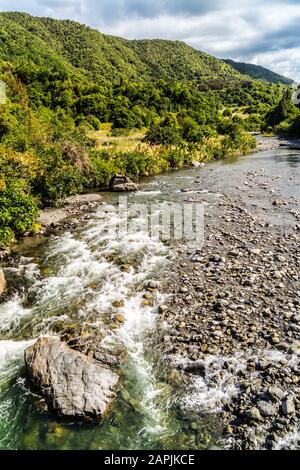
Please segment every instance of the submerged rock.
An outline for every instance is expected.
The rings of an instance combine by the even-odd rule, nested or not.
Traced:
[[[112,177],[109,184],[109,189],[112,191],[119,192],[134,191],[138,190],[138,185],[135,183],[129,178],[125,176],[117,174]]]
[[[115,388],[119,379],[118,375],[103,367],[94,360],[77,351],[71,349],[57,337],[40,337],[36,343],[25,351],[25,360],[28,376],[32,385],[45,400],[49,411],[55,412],[60,416],[83,419],[92,418],[105,418],[116,395]]]
[[[3,272],[1,268],[0,269],[0,297],[3,294],[6,288],[6,280]]]

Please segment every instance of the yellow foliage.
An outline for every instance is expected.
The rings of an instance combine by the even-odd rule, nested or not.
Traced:
[[[10,176],[12,171],[13,171],[15,177],[28,179],[34,177],[40,165],[39,161],[36,155],[32,152],[28,152],[20,153],[10,149],[6,149],[3,145],[0,144],[0,170],[1,180],[5,183],[5,177]]]

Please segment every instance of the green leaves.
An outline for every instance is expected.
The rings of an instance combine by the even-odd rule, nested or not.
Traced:
[[[17,237],[22,235],[29,231],[35,230],[34,229],[39,212],[35,200],[31,195],[24,193],[24,191],[18,188],[17,184],[13,183],[4,190],[0,191],[0,248],[5,247]]]
[[[282,85],[271,85],[243,77],[222,61],[194,49],[178,41],[130,41],[106,36],[89,28],[70,21],[59,21],[15,13],[0,13],[0,79],[6,83],[7,101],[5,106],[0,106],[0,245],[3,246],[28,231],[34,230],[39,205],[56,205],[66,196],[80,192],[89,187],[106,188],[114,173],[122,173],[134,179],[189,164],[193,161],[208,160],[251,150],[254,142],[243,131],[260,130],[265,115],[275,123],[285,118],[284,126],[297,116],[290,113],[286,97],[280,102],[286,88]],[[93,137],[99,138],[99,146],[105,132],[104,122],[113,126],[106,151],[98,151]],[[135,133],[129,132],[135,128],[140,130],[136,145],[131,145]],[[114,145],[118,138],[127,142],[119,151]],[[295,119],[294,128],[299,130],[299,119]],[[141,141],[145,129],[145,142]]]

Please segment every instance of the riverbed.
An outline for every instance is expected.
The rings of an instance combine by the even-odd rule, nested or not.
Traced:
[[[194,275],[195,255],[200,259],[196,263],[199,273],[206,271],[200,256],[213,256],[217,244],[212,235],[218,233],[220,243],[233,250],[242,244],[243,237],[249,238],[252,250],[276,250],[264,243],[257,247],[259,233],[253,234],[253,227],[261,227],[261,233],[272,246],[276,234],[295,256],[289,258],[290,265],[297,272],[299,259],[295,249],[299,244],[300,151],[277,149],[234,160],[209,164],[202,168],[185,169],[144,180],[142,190],[129,196],[129,202],[150,206],[159,203],[202,204],[205,214],[204,246],[193,240],[169,240],[165,242],[152,238],[146,228],[116,238],[116,230],[125,214],[113,210],[119,196],[105,192],[103,202],[72,230],[26,245],[6,262],[5,273],[9,285],[14,287],[6,301],[0,305],[0,449],[199,449],[231,447],[241,442],[242,432],[228,424],[229,415],[224,417],[224,410],[238,395],[240,370],[247,366],[244,357],[266,347],[265,338],[259,337],[256,351],[252,343],[228,344],[224,334],[224,344],[228,350],[222,349],[222,328],[218,328],[208,352],[202,351],[197,342],[190,348],[162,348],[166,337],[176,338],[189,329],[190,313],[202,296],[199,288],[196,296],[187,280],[190,275],[197,287],[199,280]],[[26,380],[23,361],[24,349],[42,335],[49,334],[68,339],[72,328],[79,332],[77,345],[83,351],[96,335],[110,352],[122,359],[114,367],[121,377],[121,387],[109,419],[102,423],[85,424],[65,422],[38,410],[38,398],[30,390]],[[215,364],[226,363],[226,355],[234,358],[235,364],[229,364],[230,373],[220,383],[218,368],[204,379],[197,374],[184,373],[182,364],[200,360]],[[297,446],[297,409],[285,433],[272,444],[282,447]],[[285,324],[283,341],[291,340],[290,347],[296,341],[299,330],[293,328],[291,336]],[[298,352],[284,351],[284,358],[297,368]],[[288,277],[274,282],[275,298],[289,281]],[[296,298],[300,289],[299,280],[295,277],[291,296]],[[297,408],[298,381],[294,380],[292,390]],[[202,322],[194,320],[193,329],[203,330]],[[267,444],[254,440],[251,446],[265,448]],[[248,211],[254,219],[245,221],[244,211]],[[209,343],[210,328],[205,331],[205,342]],[[245,295],[251,297],[253,289],[250,284]],[[293,314],[299,314],[299,305],[295,304]],[[170,303],[178,307],[177,313],[170,308]],[[175,331],[173,321],[179,311]],[[218,284],[218,277],[213,271],[212,276]],[[258,263],[254,258],[246,262]]]

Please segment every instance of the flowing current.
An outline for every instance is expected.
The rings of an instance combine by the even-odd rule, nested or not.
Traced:
[[[104,203],[79,230],[54,237],[29,251],[30,255],[22,256],[8,266],[5,271],[8,281],[18,286],[16,294],[9,301],[0,305],[0,449],[129,449],[186,448],[195,446],[195,436],[183,431],[188,425],[179,420],[176,394],[166,382],[160,381],[153,349],[157,311],[165,297],[156,288],[150,295],[145,285],[159,282],[173,255],[170,247],[150,237],[146,230],[140,230],[117,238],[116,231],[125,216],[112,211]],[[81,335],[92,328],[103,332],[103,346],[113,353],[126,355],[121,368],[122,385],[110,419],[99,425],[83,425],[59,422],[45,414],[39,412],[36,406],[36,399],[27,387],[24,371],[24,350],[41,335],[62,335],[66,328],[79,323],[81,327]],[[139,193],[135,197],[153,197],[159,195],[160,191],[151,190]],[[121,319],[121,325],[113,322],[116,316]]]
[[[101,204],[96,212],[77,229],[21,249],[21,253],[4,267],[8,283],[17,287],[7,302],[0,304],[0,449],[196,449],[219,444],[216,421],[199,415],[199,411],[216,413],[222,404],[236,393],[235,383],[230,376],[227,384],[219,380],[217,388],[211,388],[205,383],[195,383],[195,390],[188,394],[184,387],[175,389],[165,377],[168,373],[155,349],[158,309],[166,297],[159,288],[149,293],[148,282],[161,283],[178,250],[186,250],[185,243],[166,243],[152,239],[146,229],[116,238],[116,228],[122,221],[122,216]],[[109,419],[99,424],[66,423],[39,411],[37,405],[38,399],[29,391],[24,372],[24,350],[42,334],[60,335],[78,325],[83,342],[95,330],[103,332],[103,346],[123,358],[120,371],[122,384]],[[202,179],[203,198],[206,204],[211,204],[231,187],[234,192],[242,173],[262,166],[271,170],[274,164],[282,165],[284,171],[293,173],[300,160],[289,157],[282,150],[236,161],[228,165],[222,163],[209,165],[205,169],[197,168],[160,176],[147,183],[144,190],[130,196],[130,200],[147,204],[166,201],[181,202],[189,197],[180,190],[188,187],[198,178]],[[117,203],[117,196],[107,194],[104,202]],[[243,366],[243,361],[234,357],[233,370]],[[218,375],[218,367],[212,372],[215,380]],[[121,319],[117,328],[116,316]]]

